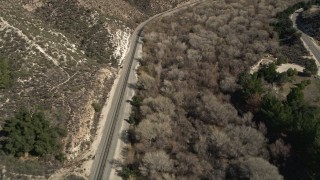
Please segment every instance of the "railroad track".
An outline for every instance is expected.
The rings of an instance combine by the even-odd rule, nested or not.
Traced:
[[[183,5],[179,7],[163,12],[152,17],[142,23],[137,27],[132,35],[133,39],[131,41],[135,44],[130,44],[133,45],[133,46],[129,52],[129,57],[126,57],[130,60],[128,64],[124,66],[123,70],[125,70],[125,76],[123,80],[119,77],[119,83],[121,88],[120,90],[120,94],[118,94],[118,99],[115,100],[116,107],[114,111],[108,113],[112,113],[111,121],[110,125],[107,130],[109,131],[106,134],[106,141],[101,140],[100,145],[100,147],[102,142],[102,151],[100,157],[98,160],[97,170],[93,169],[92,168],[91,173],[89,179],[96,180],[102,180],[107,163],[107,160],[110,150],[113,136],[115,132],[115,128],[117,124],[117,122],[123,102],[123,100],[126,89],[127,84],[131,70],[138,42],[144,27],[150,22],[156,18],[176,12],[184,8],[185,8],[199,4],[202,1],[195,1],[195,2]],[[99,157],[94,157],[97,158]]]
[[[132,52],[130,60],[131,59],[127,68],[126,69],[127,72],[125,76],[124,82],[121,89],[120,98],[119,98],[117,103],[116,112],[114,113],[114,117],[112,120],[110,133],[108,136],[107,141],[105,144],[105,150],[102,156],[103,157],[99,159],[99,169],[97,175],[92,179],[97,180],[102,180],[102,178],[104,170],[105,165],[106,165],[108,153],[109,153],[113,135],[114,133],[115,127],[119,114],[121,107],[124,94],[126,89],[127,83],[129,77],[130,71],[130,69],[132,65],[137,45],[137,41],[138,39],[137,37],[133,50],[133,54]],[[139,34],[140,35],[141,31]]]

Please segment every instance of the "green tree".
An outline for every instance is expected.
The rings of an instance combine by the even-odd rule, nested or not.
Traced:
[[[308,78],[308,80],[304,80],[302,81],[298,84],[297,85],[298,88],[302,90],[306,89],[304,88],[311,84],[311,82]]]
[[[278,132],[289,129],[291,128],[293,118],[291,109],[289,105],[284,104],[274,96],[270,94],[267,95],[262,98],[261,109],[261,117],[263,117],[267,119],[267,123],[272,130]]]
[[[241,75],[240,74],[239,83],[242,88],[242,93],[244,96],[244,98],[247,98],[255,94],[262,94],[264,91],[261,79],[259,78],[257,73],[251,74],[245,73]]]
[[[317,66],[314,59],[305,59],[305,69],[302,71],[307,75],[313,75],[317,74],[318,70]]]
[[[3,130],[6,137],[4,143],[3,150],[8,153],[17,156],[21,156],[27,153],[37,156],[44,156],[48,154],[55,153],[59,153],[60,146],[58,140],[58,139],[62,134],[56,128],[52,128],[49,123],[45,118],[45,116],[43,112],[39,110],[33,113],[32,113],[25,109],[24,109],[16,113],[14,117],[7,121],[5,125]]]
[[[307,149],[313,145],[316,140],[318,131],[319,131],[320,134],[319,127],[320,120],[319,117],[319,110],[318,108],[309,106],[307,103],[305,103],[301,105],[299,109],[293,111],[294,117],[293,127],[291,133],[290,131],[291,140],[292,138],[292,143],[295,147],[297,149],[301,149],[305,151]]]
[[[278,74],[278,75],[275,80],[277,84],[281,85],[282,84],[288,81],[288,76],[286,72],[285,72]]]
[[[266,64],[261,66],[258,72],[258,77],[263,77],[268,83],[272,83],[275,82],[278,76],[278,72],[276,70],[276,65],[273,63],[269,63],[271,64]]]
[[[309,149],[308,154],[310,154],[311,155],[307,157],[308,159],[309,164],[308,164],[310,171],[311,177],[313,177],[313,179],[320,179],[320,171],[319,173],[320,165],[320,138],[318,133],[318,136],[317,143],[315,143],[313,147]],[[317,131],[320,133],[319,130]]]
[[[277,60],[276,63],[276,65],[280,65],[286,63],[287,63],[287,59],[283,56],[280,55]]]
[[[303,91],[298,87],[294,87],[296,88],[292,88],[290,92],[287,96],[287,102],[293,109],[297,109],[302,103],[303,105],[304,96]]]
[[[131,101],[130,102],[131,105],[136,107],[140,107],[142,102],[142,99],[141,98],[137,96],[133,96]]]
[[[290,77],[297,75],[298,73],[296,69],[289,68],[287,71],[287,75]]]

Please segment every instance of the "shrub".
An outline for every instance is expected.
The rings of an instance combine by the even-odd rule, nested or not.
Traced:
[[[264,91],[261,79],[259,78],[257,73],[255,73],[252,75],[247,73],[243,73],[245,74],[240,75],[239,82],[242,88],[242,92],[245,98],[247,98],[252,95],[257,94],[255,93],[260,94],[264,92]]]
[[[278,66],[282,64],[287,63],[287,59],[285,57],[281,56],[277,59],[276,64],[277,66],[278,64]]]
[[[121,171],[118,173],[119,176],[126,180],[129,179],[131,179],[129,178],[135,174],[135,173],[136,172],[128,167],[122,167]]]
[[[298,71],[295,69],[289,68],[287,71],[287,76],[290,77],[294,76],[298,74]]]
[[[271,83],[275,82],[278,76],[278,74],[276,70],[276,65],[273,63],[269,63],[271,64],[266,64],[261,66],[258,72],[258,77],[263,77],[267,82]]]
[[[309,75],[309,76],[317,74],[318,70],[317,66],[314,59],[306,59],[305,62],[305,68],[303,72],[307,75]]]
[[[140,107],[142,102],[142,99],[141,98],[137,96],[133,96],[131,101],[130,102],[131,105],[136,107]]]
[[[288,77],[287,72],[282,72],[284,73],[279,73],[276,78],[275,81],[276,83],[280,85],[288,81]]]
[[[96,112],[100,112],[102,108],[102,106],[98,103],[96,102],[94,102],[91,104],[95,111]]]

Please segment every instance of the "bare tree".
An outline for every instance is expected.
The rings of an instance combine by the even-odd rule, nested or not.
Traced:
[[[262,180],[260,179],[269,180],[282,180],[283,178],[279,173],[277,167],[274,166],[267,161],[261,158],[249,157],[248,158],[242,159],[239,160],[230,166],[228,170],[227,177],[229,179],[243,179]]]
[[[241,152],[243,156],[248,155],[255,157],[262,157],[267,158],[266,143],[266,139],[262,133],[255,129],[251,127],[245,126],[235,126],[229,125],[225,130],[228,135],[232,141],[241,143]]]
[[[206,1],[192,8],[154,22],[145,29],[145,43],[143,47],[144,55],[141,62],[139,83],[146,87],[137,92],[143,99],[140,111],[142,120],[135,130],[138,141],[135,145],[137,152],[137,161],[140,165],[141,172],[152,179],[160,178],[193,179],[204,179],[210,177],[216,179],[226,179],[226,172],[228,168],[229,175],[235,174],[250,179],[274,177],[276,179],[281,179],[276,168],[263,159],[268,159],[267,141],[264,135],[253,125],[251,113],[246,113],[239,117],[237,109],[230,104],[230,94],[238,89],[236,82],[240,73],[246,71],[266,53],[275,53],[278,49],[277,38],[269,25],[273,14],[289,5],[290,1],[230,0],[224,0],[217,3],[213,1]],[[160,149],[164,149],[168,154],[162,153],[163,159],[174,164],[175,171],[166,172],[156,165],[157,158],[150,158],[153,154],[158,153]],[[275,155],[286,153],[286,149],[278,143],[271,147]],[[253,162],[262,163],[253,168]],[[229,176],[234,179],[238,176]],[[169,154],[172,159],[168,158]]]
[[[143,105],[147,105],[149,107],[155,112],[159,112],[166,114],[170,116],[174,115],[175,107],[175,106],[172,101],[172,100],[166,97],[161,96],[157,96],[159,97],[153,98],[150,97],[145,99],[144,98]]]
[[[172,172],[173,168],[173,162],[170,158],[168,154],[161,150],[158,151],[146,153],[142,159],[142,163],[139,168],[141,172],[144,176],[146,176],[150,173],[163,172]]]

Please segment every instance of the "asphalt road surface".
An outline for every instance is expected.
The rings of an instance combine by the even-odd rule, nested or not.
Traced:
[[[200,3],[202,1],[194,1],[196,2],[189,3],[167,11],[156,15],[152,17],[140,24],[138,26],[132,34],[130,41],[129,50],[123,62],[122,70],[120,70],[119,77],[118,85],[116,88],[114,95],[111,100],[112,105],[106,118],[107,118],[102,138],[93,163],[89,179],[96,180],[109,179],[112,166],[112,161],[114,156],[117,143],[120,132],[120,128],[123,121],[123,117],[124,107],[126,106],[128,98],[126,92],[128,88],[128,81],[134,74],[134,68],[137,63],[134,59],[135,54],[137,45],[139,42],[139,38],[144,28],[148,23],[156,18],[172,14],[182,9],[189,7],[194,6]]]

